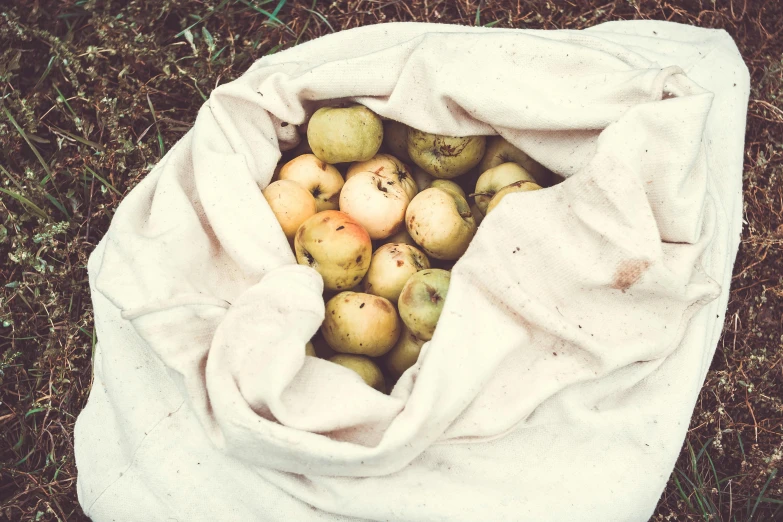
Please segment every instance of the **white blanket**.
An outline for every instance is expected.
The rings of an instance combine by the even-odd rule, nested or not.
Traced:
[[[612,22],[583,31],[533,31],[406,23],[376,25],[336,33],[259,60],[239,79],[214,90],[191,129],[119,206],[108,232],[90,258],[89,269],[98,339],[91,396],[75,427],[79,501],[93,521],[298,521],[310,520],[479,521],[643,521],[650,517],[678,456],[695,402],[720,336],[742,223],[742,157],[750,78],[736,47],[727,33],[661,22]],[[472,244],[454,268],[447,300],[435,336],[389,396],[374,391],[348,369],[305,355],[304,346],[323,320],[322,280],[316,272],[297,263],[261,191],[269,182],[281,151],[297,145],[296,127],[316,108],[334,100],[353,100],[418,129],[447,135],[500,134],[567,180],[547,190],[511,195],[483,221]]]

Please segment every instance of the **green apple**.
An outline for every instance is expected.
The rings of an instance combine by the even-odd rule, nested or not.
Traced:
[[[533,159],[524,152],[511,144],[501,136],[492,136],[487,139],[486,151],[483,158],[479,164],[479,169],[482,173],[492,168],[507,162],[512,162],[521,166],[534,177],[534,180],[542,186],[550,186],[553,180],[553,175],[548,169]]]
[[[345,213],[333,210],[327,210],[316,214],[305,221],[299,228],[295,236],[294,249],[298,263],[312,267],[322,276],[325,290],[343,290],[354,286],[359,283],[368,270],[372,253],[372,243],[368,232],[358,223]]]
[[[310,119],[307,128],[307,136],[310,147],[315,155],[321,160],[331,164],[346,162],[365,161],[371,159],[378,151],[383,141],[383,122],[373,111],[359,104],[346,107],[322,107],[315,112]]]
[[[322,161],[312,154],[304,154],[293,159],[282,166],[279,172],[279,179],[294,181],[310,192],[316,200],[318,212],[338,209],[339,194],[344,184],[344,179],[338,170],[333,166]]]
[[[526,170],[517,164],[512,162],[506,162],[491,168],[483,172],[477,181],[474,195],[476,205],[484,216],[491,199],[500,189],[518,181],[524,181],[535,182],[535,178]]]
[[[543,188],[534,182],[528,181],[518,181],[507,186],[498,191],[490,201],[486,211],[487,214],[493,210],[507,194],[518,192],[524,192],[538,190]]]
[[[366,384],[379,391],[385,393],[386,386],[384,377],[379,367],[368,357],[360,355],[344,354],[339,354],[327,359],[331,362],[347,368],[359,375]]]
[[[439,319],[447,296],[451,272],[441,269],[425,269],[417,272],[408,279],[400,295],[398,302],[400,318],[413,335],[424,341],[432,339],[437,324]]]
[[[321,331],[328,344],[337,352],[365,355],[375,357],[385,354],[397,343],[401,330],[401,321],[393,304],[385,298],[370,294],[346,291],[336,295],[326,303],[326,315],[321,327]]]
[[[433,177],[444,179],[451,179],[464,174],[480,162],[484,154],[486,140],[484,136],[473,136],[459,137],[445,136],[424,132],[417,129],[410,128],[408,132],[408,153],[412,161]]]
[[[477,225],[466,200],[453,191],[448,191],[437,188],[429,188],[419,193],[409,204],[406,211],[405,220],[407,229],[412,238],[418,243],[429,256],[440,259],[454,260],[460,257],[465,252],[477,229]]]
[[[406,327],[404,327],[399,339],[393,348],[383,356],[385,366],[389,373],[394,379],[398,379],[405,371],[416,363],[420,354],[422,347],[426,341],[418,338]]]
[[[420,270],[431,268],[427,256],[417,248],[413,246],[401,243],[387,243],[378,248],[373,254],[370,266],[363,281],[365,292],[387,298],[391,303],[396,303],[404,285],[410,276]]]

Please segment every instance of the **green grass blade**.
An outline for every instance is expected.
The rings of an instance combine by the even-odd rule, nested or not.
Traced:
[[[31,211],[39,217],[45,220],[48,220],[48,217],[45,212],[31,201],[22,195],[7,189],[0,187],[0,192],[1,192],[15,199],[31,210]]]
[[[69,221],[71,218],[65,207],[55,198],[49,193],[45,193],[44,196],[59,210],[64,214]]]
[[[51,126],[57,132],[65,135],[74,140],[91,147],[102,152],[105,152],[105,147],[102,145],[87,139],[81,137],[55,126]]]
[[[73,109],[70,105],[66,98],[59,89],[56,85],[54,87],[58,94],[60,99],[65,105],[74,118],[78,118],[78,117]]]
[[[33,152],[43,167],[46,173],[50,176],[52,176],[52,173],[48,165],[32,142],[27,136],[23,129],[20,127],[7,108],[3,107],[4,112],[13,125],[26,142]]]
[[[319,12],[312,9],[303,8],[307,11],[315,15],[321,19],[329,28],[332,33],[336,32],[335,31],[333,27],[325,17]]]
[[[777,474],[778,469],[773,469],[773,470],[765,483],[758,496],[748,518],[748,522],[752,520],[761,501],[769,485],[774,478]]]
[[[674,481],[682,500],[686,503],[691,511],[694,511],[693,507],[688,496],[685,492],[678,478],[676,472],[672,477]]]
[[[94,178],[98,180],[102,183],[107,187],[107,189],[111,190],[117,194],[117,195],[122,196],[122,194],[109,182],[98,174],[92,169],[88,166],[85,166],[85,168]]]

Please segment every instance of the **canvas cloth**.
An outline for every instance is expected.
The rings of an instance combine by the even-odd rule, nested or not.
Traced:
[[[94,521],[334,521],[357,520],[430,521],[640,521],[649,519],[672,470],[721,331],[742,223],[742,161],[749,86],[748,71],[728,33],[662,22],[611,22],[581,31],[540,31],[410,23],[382,24],[338,32],[259,60],[240,78],[216,88],[198,113],[194,126],[123,200],[88,264],[97,332],[93,386],[74,430],[79,502]],[[297,126],[320,105],[347,100],[364,104],[379,114],[429,132],[451,135],[501,135],[567,180],[546,190],[510,195],[482,223],[467,252],[453,268],[449,292],[435,336],[389,396],[374,391],[348,369],[305,355],[304,346],[324,319],[321,276],[298,264],[261,191],[269,182],[281,152],[298,144]]]

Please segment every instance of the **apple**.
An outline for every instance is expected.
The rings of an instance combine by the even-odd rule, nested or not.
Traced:
[[[365,355],[375,357],[385,354],[397,343],[401,330],[401,321],[393,304],[385,298],[370,294],[346,291],[336,295],[326,303],[326,315],[321,327],[321,331],[328,344],[337,352]]]
[[[420,192],[430,187],[432,182],[435,178],[423,170],[422,168],[415,164],[414,163],[411,172],[413,177],[415,181],[419,192]]]
[[[385,393],[386,386],[384,377],[379,367],[368,357],[360,355],[344,354],[339,354],[327,359],[331,362],[349,369],[358,374],[365,383],[380,392]]]
[[[542,187],[534,182],[530,181],[518,181],[507,186],[498,191],[490,201],[486,211],[487,214],[493,210],[507,194],[515,192],[524,192],[542,189]]]
[[[368,161],[353,163],[348,169],[345,177],[346,181],[359,172],[369,172],[384,177],[393,182],[401,185],[411,200],[418,192],[418,187],[407,166],[401,161],[392,155],[386,154],[378,154]]]
[[[524,181],[535,182],[535,178],[525,169],[517,164],[512,162],[508,162],[497,165],[483,172],[477,181],[474,196],[476,205],[484,216],[486,210],[492,197],[501,189],[517,181]]]
[[[430,187],[439,188],[443,190],[450,191],[454,192],[460,196],[467,201],[467,197],[464,191],[458,184],[454,182],[449,180],[439,179],[435,179],[431,182]]]
[[[417,129],[409,128],[408,135],[408,153],[412,161],[433,177],[444,179],[452,179],[467,172],[481,161],[484,154],[486,140],[484,136],[476,136],[456,137],[439,135],[425,132]]]
[[[325,290],[343,290],[354,286],[361,281],[369,268],[372,252],[372,243],[368,232],[358,223],[348,215],[340,211],[328,210],[313,215],[300,226],[295,236],[294,246],[297,263],[312,267],[322,276]]]
[[[316,214],[317,208],[315,199],[310,192],[294,181],[286,180],[278,180],[268,185],[262,192],[285,234],[288,239],[292,240],[300,226],[307,219]]]
[[[399,313],[403,322],[413,335],[422,340],[426,341],[432,339],[447,296],[451,273],[442,269],[425,269],[417,272],[410,277],[404,286],[398,301]]]
[[[474,202],[470,204],[470,209],[472,214],[473,214],[477,227],[480,226],[481,222],[482,222],[484,217],[479,208],[477,207],[475,202]]]
[[[305,154],[295,158],[288,162],[280,169],[279,176],[280,180],[290,180],[298,183],[311,192],[316,201],[317,207],[319,212],[326,210],[337,210],[340,191],[344,183],[343,177],[335,167],[322,161],[312,154]]]
[[[447,260],[454,260],[460,257],[466,250],[476,231],[477,226],[467,201],[458,194],[437,188],[429,188],[419,193],[409,204],[405,216],[405,220],[408,232],[430,257]]]
[[[305,352],[306,356],[318,357],[317,356],[314,346],[312,342],[307,342],[305,348]]]
[[[406,327],[404,327],[399,339],[393,348],[383,356],[385,366],[389,373],[394,379],[398,379],[405,371],[416,363],[420,354],[422,347],[426,341],[417,337]]]
[[[383,141],[383,124],[381,118],[368,108],[358,104],[347,107],[322,107],[315,112],[310,119],[307,128],[307,134],[308,142],[314,154],[323,161],[330,164],[346,162],[365,161],[371,159],[378,151]]]
[[[410,245],[418,248],[419,246],[413,239],[410,235],[405,227],[402,227],[399,231],[385,239],[375,242],[377,243],[375,246],[376,249],[385,244],[392,243],[400,243]]]
[[[405,217],[405,212],[410,200],[403,187],[390,179],[370,172],[358,172],[345,182],[340,195],[339,204],[341,211],[350,216],[365,228],[372,239],[383,239],[397,232],[401,227]]]
[[[378,248],[372,256],[370,266],[363,280],[364,292],[384,297],[393,303],[396,303],[404,285],[410,276],[420,270],[431,268],[427,256],[417,248],[413,246],[401,243],[387,243]]]
[[[533,159],[524,152],[516,147],[500,136],[496,135],[488,138],[485,153],[483,158],[479,164],[479,169],[482,173],[492,168],[507,162],[512,162],[521,166],[534,177],[535,181],[540,184],[546,186],[550,185],[553,180],[553,175],[548,169]]]
[[[407,135],[408,129],[407,125],[397,121],[391,120],[386,120],[383,125],[384,131],[383,143],[388,150],[395,156],[405,162],[409,162],[410,158],[407,151]]]

